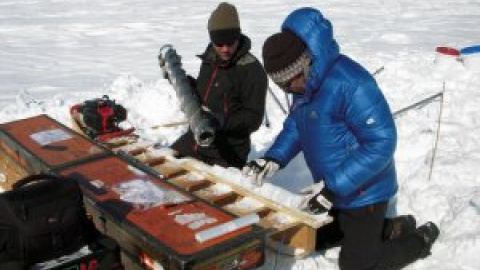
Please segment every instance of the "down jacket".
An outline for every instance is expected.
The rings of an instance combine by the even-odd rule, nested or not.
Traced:
[[[339,52],[339,47],[333,36],[332,24],[317,10],[310,8],[302,8],[291,13],[285,20],[281,30],[290,30],[304,41],[312,58],[312,64],[307,77],[306,93],[294,97],[292,110],[285,121],[283,129],[265,156],[279,162],[281,166],[286,166],[298,153],[302,152],[315,182],[324,180],[326,185],[335,195],[334,208],[354,208],[389,200],[397,192],[397,185],[394,158],[397,138],[394,120],[387,102],[372,75],[357,63]]]

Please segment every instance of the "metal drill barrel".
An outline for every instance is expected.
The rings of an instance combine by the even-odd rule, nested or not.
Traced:
[[[189,122],[190,128],[194,135],[196,142],[201,146],[208,146],[215,140],[215,131],[217,127],[217,123],[211,113],[205,111],[202,107],[201,102],[198,97],[194,92],[190,84],[186,73],[182,67],[181,58],[176,52],[172,45],[166,45],[161,48],[158,58],[160,66],[165,76],[173,87],[180,102],[180,109],[184,112]]]

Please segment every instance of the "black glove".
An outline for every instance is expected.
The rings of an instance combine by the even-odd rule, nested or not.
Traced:
[[[193,89],[197,88],[196,87],[196,80],[193,76],[189,75],[187,75],[187,77],[189,84],[192,88]]]
[[[301,191],[301,194],[305,195],[305,197],[302,201],[300,205],[300,209],[310,214],[318,215],[323,214],[329,211],[333,204],[334,195],[325,185],[323,180],[318,183],[312,185]]]
[[[221,115],[218,116],[213,113],[208,107],[204,106],[202,106],[202,112],[204,119],[206,119],[209,123],[209,125],[215,129],[215,133],[216,132],[221,129],[222,129],[223,125],[223,119],[220,117]]]

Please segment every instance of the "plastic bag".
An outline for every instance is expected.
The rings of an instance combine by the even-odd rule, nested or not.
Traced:
[[[173,189],[166,189],[159,186],[150,181],[141,179],[134,179],[120,183],[112,187],[113,190],[120,195],[121,200],[132,204],[135,208],[144,210],[152,207],[164,205],[173,205],[191,201],[191,198],[184,195]]]

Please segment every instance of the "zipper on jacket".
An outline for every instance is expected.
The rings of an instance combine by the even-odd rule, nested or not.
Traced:
[[[217,73],[219,69],[218,65],[216,65],[209,82],[207,89],[203,98],[204,104],[207,104],[208,97],[213,83]]]

